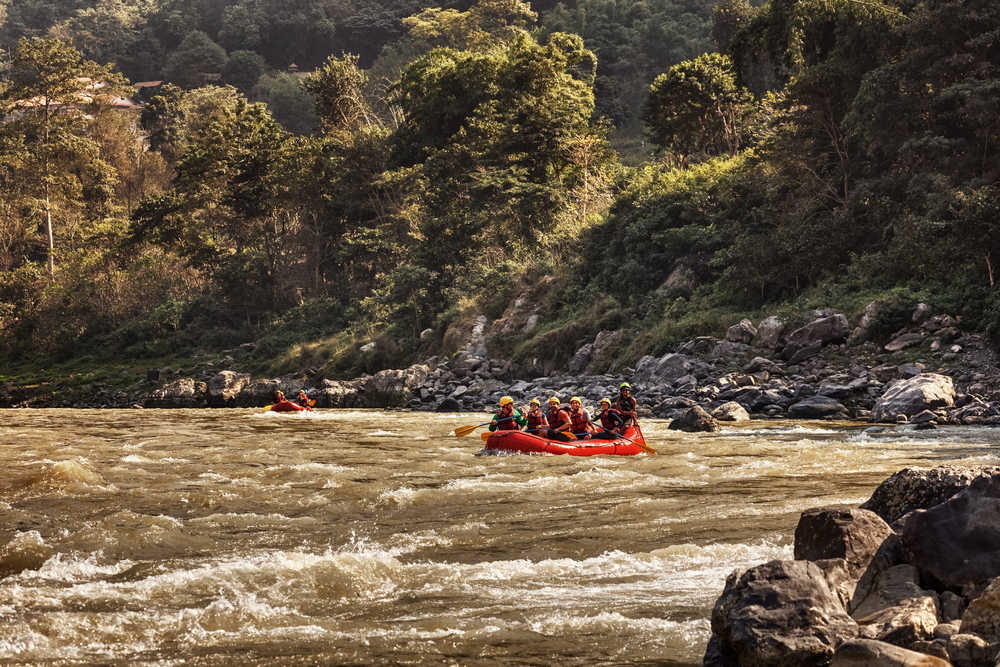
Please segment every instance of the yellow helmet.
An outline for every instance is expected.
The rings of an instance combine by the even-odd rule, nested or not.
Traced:
[[[529,405],[539,405],[540,407],[540,403],[539,399],[535,398],[532,398],[529,403]]]
[[[553,396],[548,400],[548,404],[554,404],[552,403],[558,404],[561,402],[559,398],[555,396]]]
[[[513,402],[513,398],[509,396],[504,396],[500,399],[499,404],[500,406],[504,406],[508,404],[512,404]]]
[[[601,404],[605,404],[611,405],[611,401],[610,399],[605,397],[604,399],[603,397],[600,401]]]
[[[581,401],[580,397],[575,396],[570,399],[570,403],[578,403],[582,404],[582,399]]]

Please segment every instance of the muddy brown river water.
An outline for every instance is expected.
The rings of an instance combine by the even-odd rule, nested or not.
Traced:
[[[323,410],[309,415],[280,415],[252,410],[3,410],[0,418],[0,664],[226,664],[699,665],[710,633],[710,612],[729,572],[776,558],[791,558],[791,540],[800,511],[812,506],[861,504],[883,478],[906,466],[997,464],[1000,431],[966,428],[868,433],[858,424],[755,422],[713,434],[680,434],[655,419],[642,422],[647,441],[661,452],[654,457],[478,456],[480,438],[448,435],[455,426],[482,422],[488,415]]]

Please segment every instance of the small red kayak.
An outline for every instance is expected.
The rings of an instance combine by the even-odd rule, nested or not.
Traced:
[[[300,405],[286,399],[274,404],[270,407],[270,411],[281,412],[296,412],[306,410],[311,410],[311,409]]]
[[[625,429],[624,437],[613,440],[578,440],[567,442],[552,440],[530,433],[514,430],[492,432],[485,442],[485,449],[531,453],[568,454],[572,456],[615,455],[635,455],[643,452],[643,447],[639,443],[645,444],[641,432],[632,425]]]

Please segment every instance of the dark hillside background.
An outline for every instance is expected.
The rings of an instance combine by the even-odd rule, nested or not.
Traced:
[[[517,363],[540,354],[558,364],[604,329],[624,329],[627,341],[607,363],[619,366],[698,334],[718,334],[741,317],[833,306],[855,316],[872,300],[899,306],[920,300],[962,316],[962,325],[999,335],[996,265],[1000,251],[1000,115],[1000,9],[985,0],[825,0],[465,1],[430,7],[406,0],[0,0],[0,355],[24,377],[56,362],[71,370],[120,363],[142,367],[253,345],[248,369],[277,372],[319,368],[331,376],[349,376],[452,351],[457,331],[480,313],[496,319],[515,301],[538,315],[538,325],[492,341]]]

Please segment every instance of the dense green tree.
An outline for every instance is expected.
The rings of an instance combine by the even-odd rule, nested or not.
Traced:
[[[303,87],[301,77],[288,73],[263,74],[254,90],[255,98],[266,102],[276,120],[290,131],[300,134],[306,134],[315,131],[319,125],[319,119],[314,109],[313,100]]]
[[[708,156],[726,153],[733,155],[741,148],[748,134],[753,110],[753,99],[749,91],[739,86],[729,57],[715,52],[675,65],[667,72],[658,76],[650,87],[650,93],[642,114],[649,138],[661,148],[683,156]]]
[[[227,55],[224,49],[213,41],[207,34],[200,30],[194,30],[188,34],[167,60],[164,66],[164,76],[168,81],[185,88],[195,88],[207,83],[206,75],[220,75],[227,62]]]
[[[223,82],[233,86],[245,95],[251,92],[265,70],[266,65],[262,57],[254,51],[244,50],[232,51],[222,73]]]
[[[176,163],[187,150],[192,139],[202,133],[208,125],[231,113],[242,99],[235,88],[210,86],[186,91],[167,83],[143,108],[141,114],[142,125],[147,133],[150,146],[162,154],[170,164]]]
[[[544,46],[524,34],[506,47],[483,52],[437,49],[405,69],[396,92],[404,120],[395,135],[396,156],[404,166],[419,165],[419,181],[425,190],[414,265],[422,269],[421,293],[426,295],[419,307],[424,313],[442,307],[445,290],[460,274],[462,267],[486,250],[511,257],[532,249],[543,236],[553,230],[570,204],[567,194],[587,170],[574,160],[573,146],[600,133],[591,123],[595,59],[576,36],[553,34]]]
[[[358,56],[348,56],[337,58],[331,56],[326,62],[303,81],[303,86],[315,99],[316,110],[322,121],[324,128],[328,131],[350,132],[358,128],[362,123],[369,124],[373,119],[364,94],[367,77],[366,73],[358,67]]]

